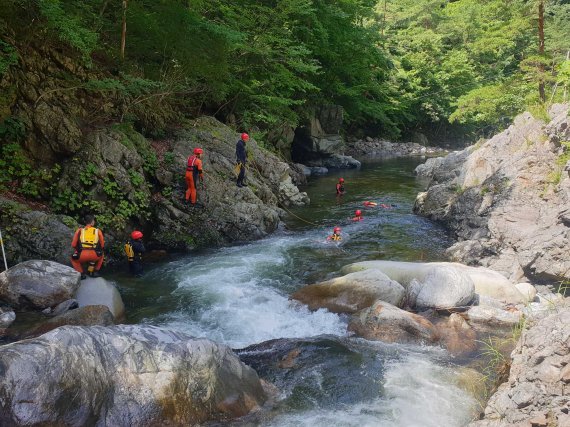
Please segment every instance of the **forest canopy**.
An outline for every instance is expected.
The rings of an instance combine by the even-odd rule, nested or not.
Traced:
[[[294,126],[301,122],[312,108],[322,104],[339,104],[345,109],[345,132],[399,138],[420,130],[437,139],[452,133],[474,137],[489,134],[507,125],[513,116],[527,108],[542,112],[549,103],[567,99],[570,82],[570,0],[191,0],[5,0],[0,15],[2,31],[11,30],[21,43],[32,42],[41,34],[43,43],[62,44],[76,53],[78,60],[104,77],[88,82],[88,90],[120,92],[129,101],[143,95],[164,113],[159,121],[147,117],[136,105],[121,112],[120,120],[131,120],[144,130],[155,130],[184,116],[214,115],[243,129],[257,129],[262,133],[284,124]],[[4,40],[0,41],[0,75],[17,62],[17,48]]]

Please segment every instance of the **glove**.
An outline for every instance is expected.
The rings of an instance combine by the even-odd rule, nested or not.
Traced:
[[[74,260],[78,260],[80,257],[80,256],[79,252],[75,251],[72,255],[72,259]]]

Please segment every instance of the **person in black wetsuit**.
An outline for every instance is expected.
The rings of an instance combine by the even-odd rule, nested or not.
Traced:
[[[142,240],[143,236],[143,233],[137,230],[136,230],[131,233],[131,238],[125,245],[125,251],[128,259],[129,271],[133,276],[137,277],[141,277],[143,273],[142,255],[146,250]]]
[[[236,144],[236,162],[239,167],[239,171],[237,179],[237,187],[243,187],[248,185],[244,183],[245,176],[245,172],[247,157],[246,143],[249,139],[249,135],[246,133],[242,133],[240,140]]]

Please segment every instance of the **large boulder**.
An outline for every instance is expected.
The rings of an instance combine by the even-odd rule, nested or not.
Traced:
[[[369,307],[378,300],[384,301],[394,305],[399,305],[404,298],[405,290],[400,284],[392,280],[379,270],[372,269],[353,273],[324,282],[307,286],[294,293],[291,297],[307,305],[309,309],[314,310],[325,308],[332,312],[339,313],[354,313],[364,308]]]
[[[80,274],[72,268],[52,261],[40,260],[30,260],[19,264],[0,274],[0,298],[15,308],[22,308],[43,309],[54,306],[72,297],[79,286],[80,280]]]
[[[463,306],[469,303],[473,300],[475,287],[473,282],[470,277],[459,270],[449,266],[433,266],[422,281],[414,280],[408,285],[407,291],[409,304],[413,307],[422,309],[429,308],[442,309]]]
[[[377,260],[379,261],[366,261],[354,263],[343,267],[341,270],[342,274],[374,268],[382,271],[392,279],[406,287],[414,280],[423,283],[432,269],[441,267],[454,269],[460,273],[468,276],[474,284],[475,293],[479,295],[493,298],[508,303],[516,304],[525,302],[526,298],[511,282],[502,275],[488,268],[482,267],[473,267],[458,263],[439,262],[429,263],[419,263]]]
[[[16,316],[14,312],[11,308],[3,306],[0,306],[0,335],[2,335],[2,331],[9,327],[15,320]]]
[[[436,341],[438,337],[437,332],[433,324],[428,320],[418,315],[400,309],[388,303],[381,301],[377,301],[374,305],[355,314],[351,319],[348,329],[353,332],[362,337],[371,340],[379,340],[387,342],[408,343],[430,343]]]
[[[124,317],[125,309],[121,296],[116,287],[102,278],[88,278],[83,280],[75,296],[79,307],[84,307],[94,305],[102,305],[107,307],[113,316],[115,320],[120,320]]]
[[[228,347],[213,342],[150,326],[123,326],[112,327],[82,327],[64,326],[35,339],[22,341],[0,347],[0,394],[2,398],[0,409],[0,422],[4,425],[129,425],[144,426],[167,425],[179,426],[201,424],[212,420],[224,420],[245,415],[265,402],[266,396],[256,372],[242,363]]]

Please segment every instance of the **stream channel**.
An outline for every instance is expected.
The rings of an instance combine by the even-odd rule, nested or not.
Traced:
[[[444,251],[452,242],[441,227],[411,213],[415,195],[424,188],[414,177],[413,170],[422,160],[408,159],[369,160],[360,170],[334,171],[324,177],[313,177],[305,188],[311,199],[311,206],[293,209],[283,227],[270,237],[251,243],[197,253],[163,264],[150,266],[142,279],[129,279],[124,276],[114,276],[126,305],[128,323],[145,323],[181,331],[229,345],[262,377],[278,387],[278,396],[270,411],[229,425],[298,426],[463,426],[470,420],[477,405],[474,398],[456,385],[461,366],[441,347],[392,344],[368,341],[347,334],[347,317],[322,310],[312,312],[288,296],[305,285],[334,277],[342,266],[356,261],[382,259],[408,261],[427,261],[444,260]],[[339,244],[325,241],[335,225],[342,226],[343,241]],[[340,198],[335,197],[335,184],[339,176],[345,177],[347,193]],[[364,199],[390,205],[391,209],[362,207]],[[357,223],[348,221],[356,209],[362,209],[366,220]]]

